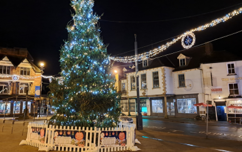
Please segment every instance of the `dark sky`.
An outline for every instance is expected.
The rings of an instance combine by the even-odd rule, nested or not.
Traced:
[[[190,29],[201,25],[224,15],[229,12],[242,6],[242,1],[238,0],[223,1],[219,0],[95,0],[94,12],[99,15],[103,14],[102,21],[98,22],[101,26],[102,36],[105,44],[108,44],[108,53],[114,55],[128,51],[133,50],[134,36],[135,32],[138,37],[138,47],[150,45],[138,51],[147,51],[166,42],[149,45],[163,40],[181,34]],[[0,0],[0,47],[26,47],[34,58],[36,63],[41,60],[47,63],[45,74],[55,75],[60,71],[59,66],[59,49],[63,44],[63,40],[67,40],[67,33],[66,28],[67,22],[71,20],[71,9],[69,0]],[[204,31],[195,33],[197,38],[196,45],[237,31],[242,30],[242,13],[240,15],[226,22]],[[242,33],[220,40],[213,42],[215,50],[226,50],[242,56]],[[167,52],[171,51],[177,51],[182,49],[180,42],[177,42],[177,44],[168,49]],[[148,21],[169,20],[176,18],[182,18],[170,21],[133,23],[133,21]],[[212,11],[212,13],[191,17],[198,14],[207,13]],[[111,21],[132,21],[131,22],[109,22]],[[188,16],[189,18],[181,19]]]

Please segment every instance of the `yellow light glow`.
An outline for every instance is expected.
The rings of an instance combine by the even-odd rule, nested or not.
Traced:
[[[45,65],[45,63],[44,62],[40,62],[39,64],[42,69]]]
[[[118,71],[116,70],[114,70],[114,73],[118,73]]]

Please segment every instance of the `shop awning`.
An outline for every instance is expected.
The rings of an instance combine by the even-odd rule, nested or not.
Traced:
[[[242,106],[236,106],[230,105],[232,106],[228,106],[227,108],[240,109],[242,109]]]

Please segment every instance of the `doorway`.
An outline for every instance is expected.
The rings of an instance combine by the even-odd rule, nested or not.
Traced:
[[[217,111],[217,115],[218,121],[227,121],[227,117],[225,111],[226,106],[216,106]]]
[[[167,113],[170,117],[171,116],[175,117],[175,98],[172,102],[172,100],[167,102]]]

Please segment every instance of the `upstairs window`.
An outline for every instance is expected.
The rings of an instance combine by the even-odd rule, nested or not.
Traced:
[[[179,62],[180,62],[180,66],[185,66],[186,64],[186,60],[184,59],[180,59]]]
[[[229,86],[230,96],[239,95],[238,84],[236,83],[232,84],[229,84]]]
[[[228,65],[227,63],[228,74],[235,74],[235,70],[234,63],[229,63]]]
[[[159,78],[158,71],[154,72],[153,73],[153,88],[159,88]]]
[[[28,83],[21,83],[19,87],[19,93],[22,94],[26,94],[28,90]]]
[[[146,74],[142,74],[141,77],[141,89],[146,89],[147,88],[146,79]]]
[[[20,75],[28,75],[29,77],[30,73],[30,68],[26,68],[22,67],[20,69]]]
[[[10,74],[10,66],[0,66],[0,74]]]
[[[147,67],[148,65],[148,60],[143,60],[143,67]]]
[[[125,83],[122,83],[122,87],[121,90],[123,91],[127,90],[125,88]]]
[[[133,76],[131,76],[131,90],[135,90],[136,87],[135,82],[135,77]]]
[[[179,87],[185,87],[185,78],[184,74],[180,74],[178,75]]]
[[[9,90],[9,88],[7,83],[0,83],[0,94],[4,94],[9,92],[8,88]]]

